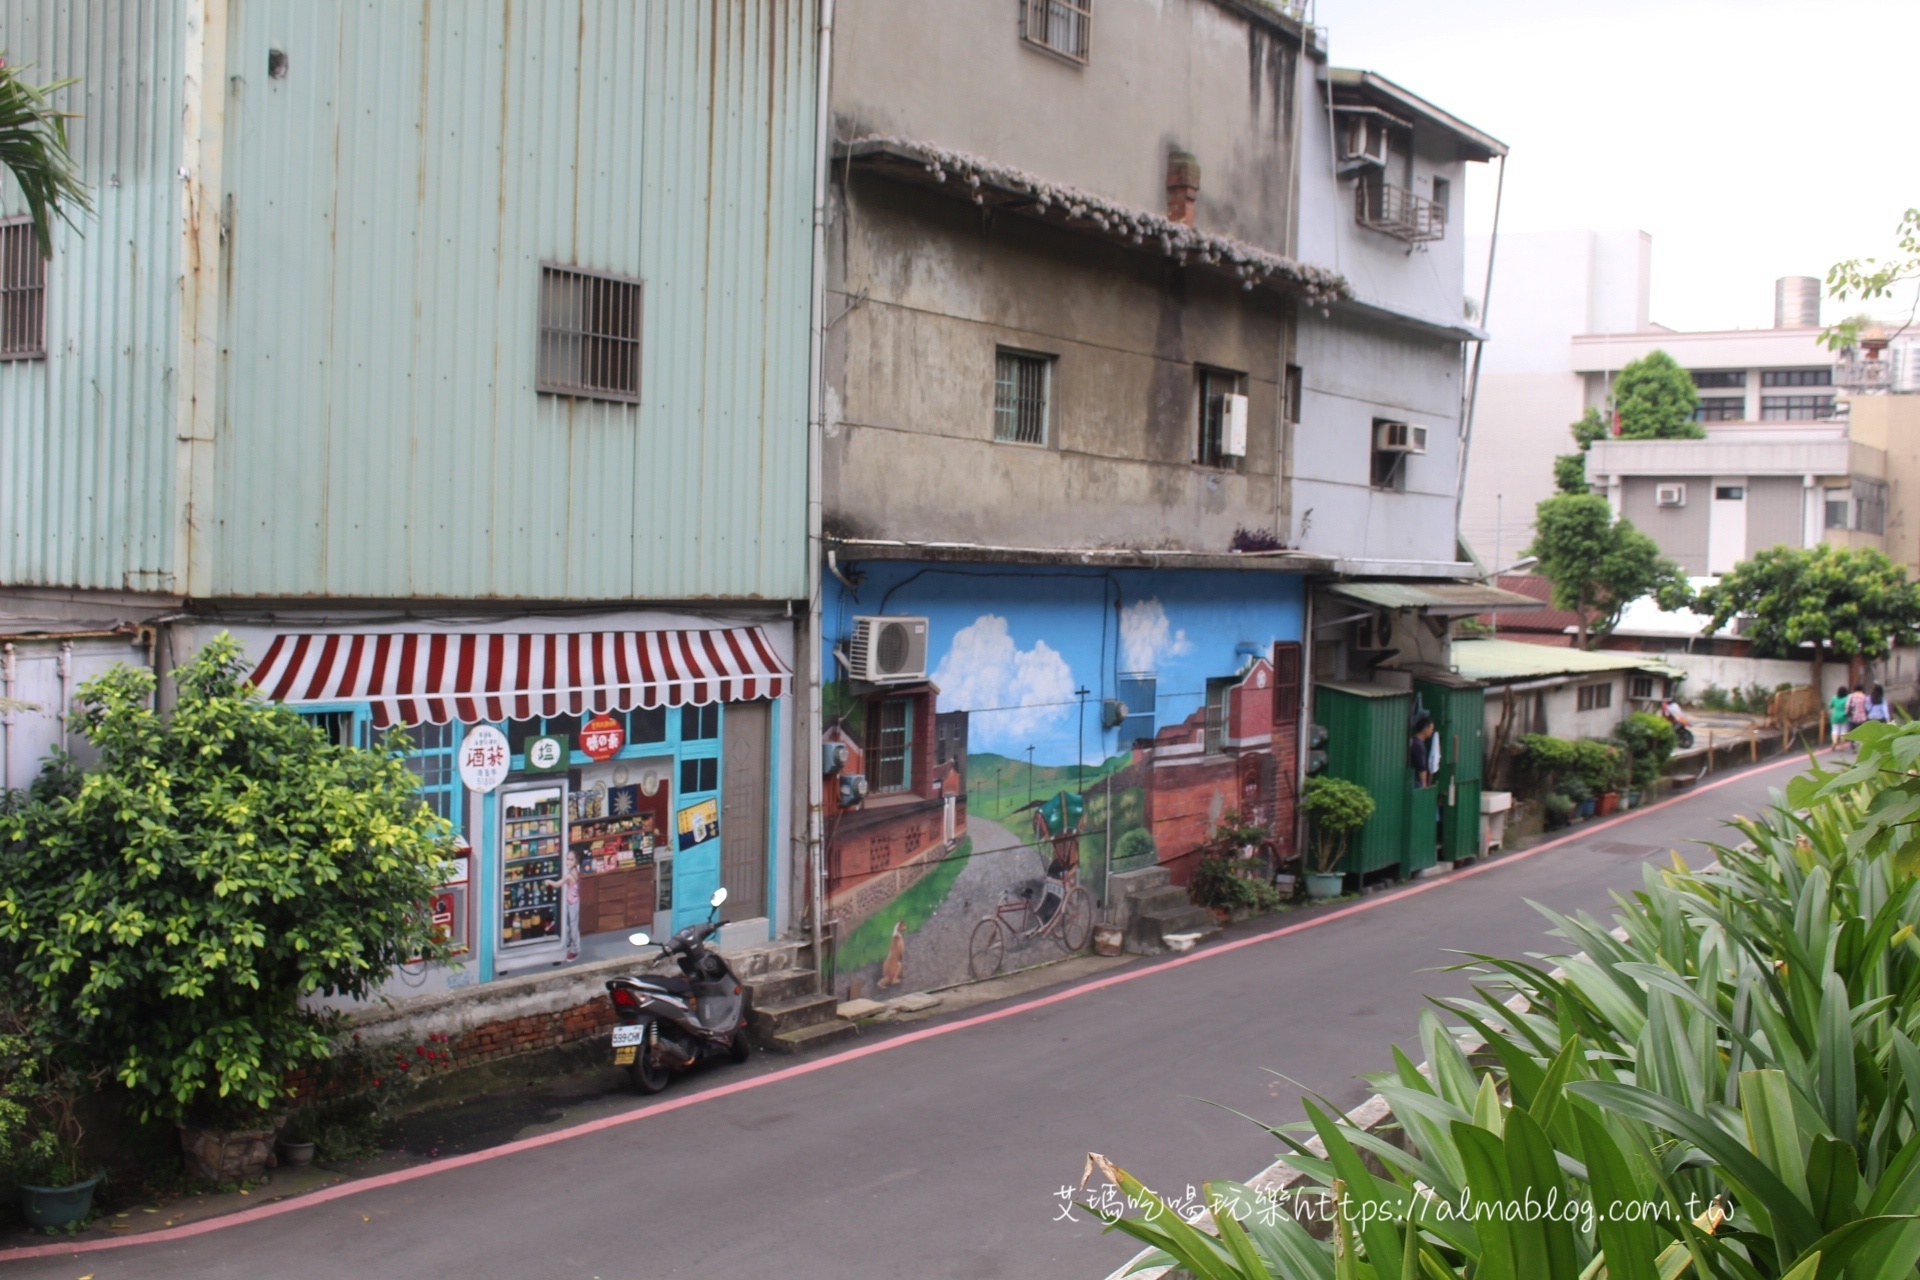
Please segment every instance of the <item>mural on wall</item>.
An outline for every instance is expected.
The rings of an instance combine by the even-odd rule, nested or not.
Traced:
[[[1104,904],[1110,875],[1160,864],[1184,884],[1196,849],[1230,812],[1272,829],[1280,851],[1290,852],[1293,832],[1298,655],[1303,595],[1299,578],[1260,572],[1028,570],[887,563],[853,565],[828,612],[826,713],[827,813],[829,915],[839,922],[838,988],[843,995],[887,996],[980,977],[983,942],[998,933],[1000,952],[986,958],[1005,971],[1060,958],[1090,910]],[[876,615],[927,617],[926,677],[883,685],[850,680],[844,655],[855,617]],[[1275,672],[1276,645],[1289,672]]]

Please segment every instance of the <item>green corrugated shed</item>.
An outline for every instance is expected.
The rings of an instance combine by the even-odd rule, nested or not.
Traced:
[[[1363,874],[1402,864],[1412,780],[1405,752],[1412,705],[1411,693],[1382,686],[1324,683],[1316,686],[1316,721],[1328,730],[1328,775],[1357,783],[1367,789],[1376,802],[1375,814],[1350,843],[1344,872]]]
[[[1421,787],[1408,790],[1407,818],[1403,841],[1400,868],[1403,876],[1411,876],[1436,864],[1438,841],[1437,814],[1442,791],[1438,786]]]
[[[1480,805],[1484,727],[1484,688],[1459,681],[1417,680],[1416,692],[1435,721],[1441,740],[1441,766],[1437,781],[1437,801],[1440,807],[1440,855],[1451,862],[1480,856]]]

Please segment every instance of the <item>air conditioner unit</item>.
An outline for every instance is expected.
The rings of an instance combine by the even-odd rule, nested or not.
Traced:
[[[1388,122],[1381,117],[1370,115],[1348,115],[1344,122],[1341,161],[1346,162],[1358,162],[1384,166],[1388,159]]]
[[[1222,412],[1220,438],[1220,452],[1225,456],[1242,457],[1246,456],[1248,397],[1241,394],[1227,394],[1222,397]]]
[[[1663,507],[1682,507],[1686,505],[1686,484],[1661,484],[1656,487],[1656,505]]]
[[[847,654],[848,673],[854,679],[877,684],[910,682],[925,680],[928,642],[928,619],[923,616],[889,616],[855,616]]]
[[[1427,450],[1428,430],[1426,426],[1400,422],[1382,421],[1375,424],[1375,448],[1382,452],[1393,452],[1409,454],[1424,454]]]

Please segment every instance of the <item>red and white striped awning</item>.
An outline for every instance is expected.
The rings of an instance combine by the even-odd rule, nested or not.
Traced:
[[[391,633],[371,634],[293,634],[276,637],[250,679],[267,698],[290,704],[371,703],[375,725],[518,720],[781,696],[792,675],[758,626],[720,629],[552,634]]]

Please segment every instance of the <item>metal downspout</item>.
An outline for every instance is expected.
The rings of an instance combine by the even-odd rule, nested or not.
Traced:
[[[807,589],[806,706],[801,726],[801,756],[807,782],[807,858],[809,881],[812,950],[818,988],[825,989],[823,932],[826,903],[823,826],[824,782],[818,751],[823,732],[822,688],[823,456],[825,405],[825,352],[826,230],[829,202],[831,121],[830,88],[834,0],[820,0],[816,86],[816,177],[812,230],[812,279],[809,368]]]
[[[1460,456],[1456,479],[1456,501],[1455,534],[1457,542],[1464,503],[1465,481],[1467,477],[1474,415],[1477,402],[1477,391],[1485,340],[1476,340],[1471,373],[1468,384],[1461,429]],[[1496,202],[1489,244],[1489,254],[1478,321],[1480,330],[1487,331],[1488,309],[1497,248],[1499,224],[1504,186],[1504,166],[1506,157],[1502,154],[1496,188]]]
[[[0,791],[12,790],[11,762],[14,716],[13,708],[17,673],[15,646],[9,642],[0,647]]]

